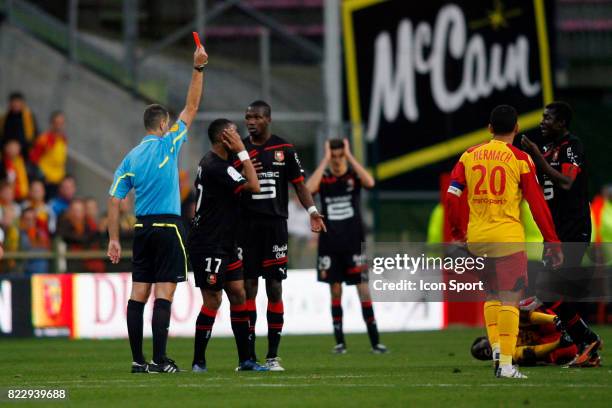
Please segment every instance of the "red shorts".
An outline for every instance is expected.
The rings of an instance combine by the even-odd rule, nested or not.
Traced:
[[[527,257],[525,252],[521,251],[507,256],[485,259],[485,267],[480,273],[480,278],[484,283],[487,291],[494,293],[501,291],[511,291],[515,292],[525,289],[528,283],[527,270]]]

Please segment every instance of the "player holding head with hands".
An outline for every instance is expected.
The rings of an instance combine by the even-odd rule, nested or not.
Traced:
[[[194,357],[192,367],[193,372],[207,372],[205,353],[211,334],[216,315],[222,301],[222,290],[225,290],[230,302],[230,317],[238,351],[239,363],[238,370],[249,371],[267,371],[267,368],[260,366],[250,359],[248,339],[249,333],[249,323],[246,311],[242,263],[237,250],[236,232],[240,218],[240,196],[243,191],[256,193],[260,191],[259,182],[255,170],[234,123],[225,119],[217,119],[210,124],[208,131],[212,149],[200,160],[195,183],[197,197],[196,212],[188,238],[188,253],[194,271],[196,286],[200,288],[203,300],[203,305],[196,321],[195,330]],[[243,175],[233,167],[231,158],[236,155],[242,164]]]
[[[318,281],[330,283],[331,299],[331,309],[336,346],[332,349],[334,353],[342,354],[346,353],[346,343],[343,331],[343,313],[341,304],[342,292],[342,283],[349,285],[356,285],[362,308],[362,313],[367,329],[373,353],[385,353],[388,349],[379,342],[379,334],[374,315],[368,283],[367,266],[361,245],[365,240],[365,233],[361,213],[360,197],[362,187],[369,189],[374,187],[375,181],[365,168],[353,156],[347,139],[333,139],[325,142],[325,156],[306,184],[312,195],[319,193],[321,202],[322,213],[326,219],[327,233],[319,236],[318,257]]]

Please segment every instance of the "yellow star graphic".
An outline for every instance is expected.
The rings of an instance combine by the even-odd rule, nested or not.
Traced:
[[[494,30],[498,30],[499,28],[507,26],[507,22],[506,17],[504,11],[504,7],[501,0],[496,0],[494,4],[494,10],[490,10],[488,14],[488,19],[490,24]]]
[[[479,20],[471,21],[469,24],[470,29],[475,30],[480,29],[484,27],[489,26],[496,31],[504,27],[508,27],[508,19],[520,16],[523,12],[518,8],[506,10],[501,0],[494,0],[493,9],[491,10],[487,10],[487,14],[485,18]]]

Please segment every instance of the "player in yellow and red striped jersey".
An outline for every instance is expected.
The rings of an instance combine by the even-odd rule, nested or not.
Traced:
[[[520,204],[523,198],[527,200],[535,220],[546,242],[559,242],[551,216],[538,183],[533,163],[528,154],[512,146],[513,140],[518,131],[517,112],[512,106],[502,105],[495,108],[490,114],[489,131],[494,135],[491,141],[473,147],[464,152],[451,175],[451,181],[447,194],[447,207],[453,240],[467,243],[469,251],[477,255],[488,255],[481,276],[487,288],[487,301],[484,306],[484,314],[489,340],[493,348],[496,377],[526,378],[512,363],[519,327],[519,314],[518,305],[527,283],[527,260],[524,248],[524,230],[520,220]],[[469,221],[466,232],[460,216],[460,197],[464,192],[468,193]],[[550,247],[554,267],[561,266],[563,256],[559,246]]]

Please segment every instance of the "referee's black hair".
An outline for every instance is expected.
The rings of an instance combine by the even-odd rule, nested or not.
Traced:
[[[156,131],[159,127],[161,120],[168,118],[169,114],[168,110],[163,106],[159,104],[152,104],[147,106],[144,112],[144,125],[146,130],[152,131]]]
[[[264,116],[268,117],[269,119],[271,116],[271,107],[269,104],[262,100],[256,100],[249,105],[250,108],[260,108],[264,110]]]
[[[221,135],[223,130],[227,129],[230,125],[234,124],[233,122],[224,118],[220,118],[213,121],[209,126],[208,130],[208,134],[211,144],[213,144],[221,142]]]
[[[500,135],[504,135],[510,133],[514,130],[517,123],[518,117],[516,110],[512,106],[508,105],[499,105],[492,110],[490,117],[489,122],[492,128],[494,134]]]
[[[556,101],[546,105],[545,108],[550,110],[553,112],[555,119],[559,121],[563,121],[566,129],[569,129],[573,114],[573,112],[569,104],[565,102],[560,101]]]

